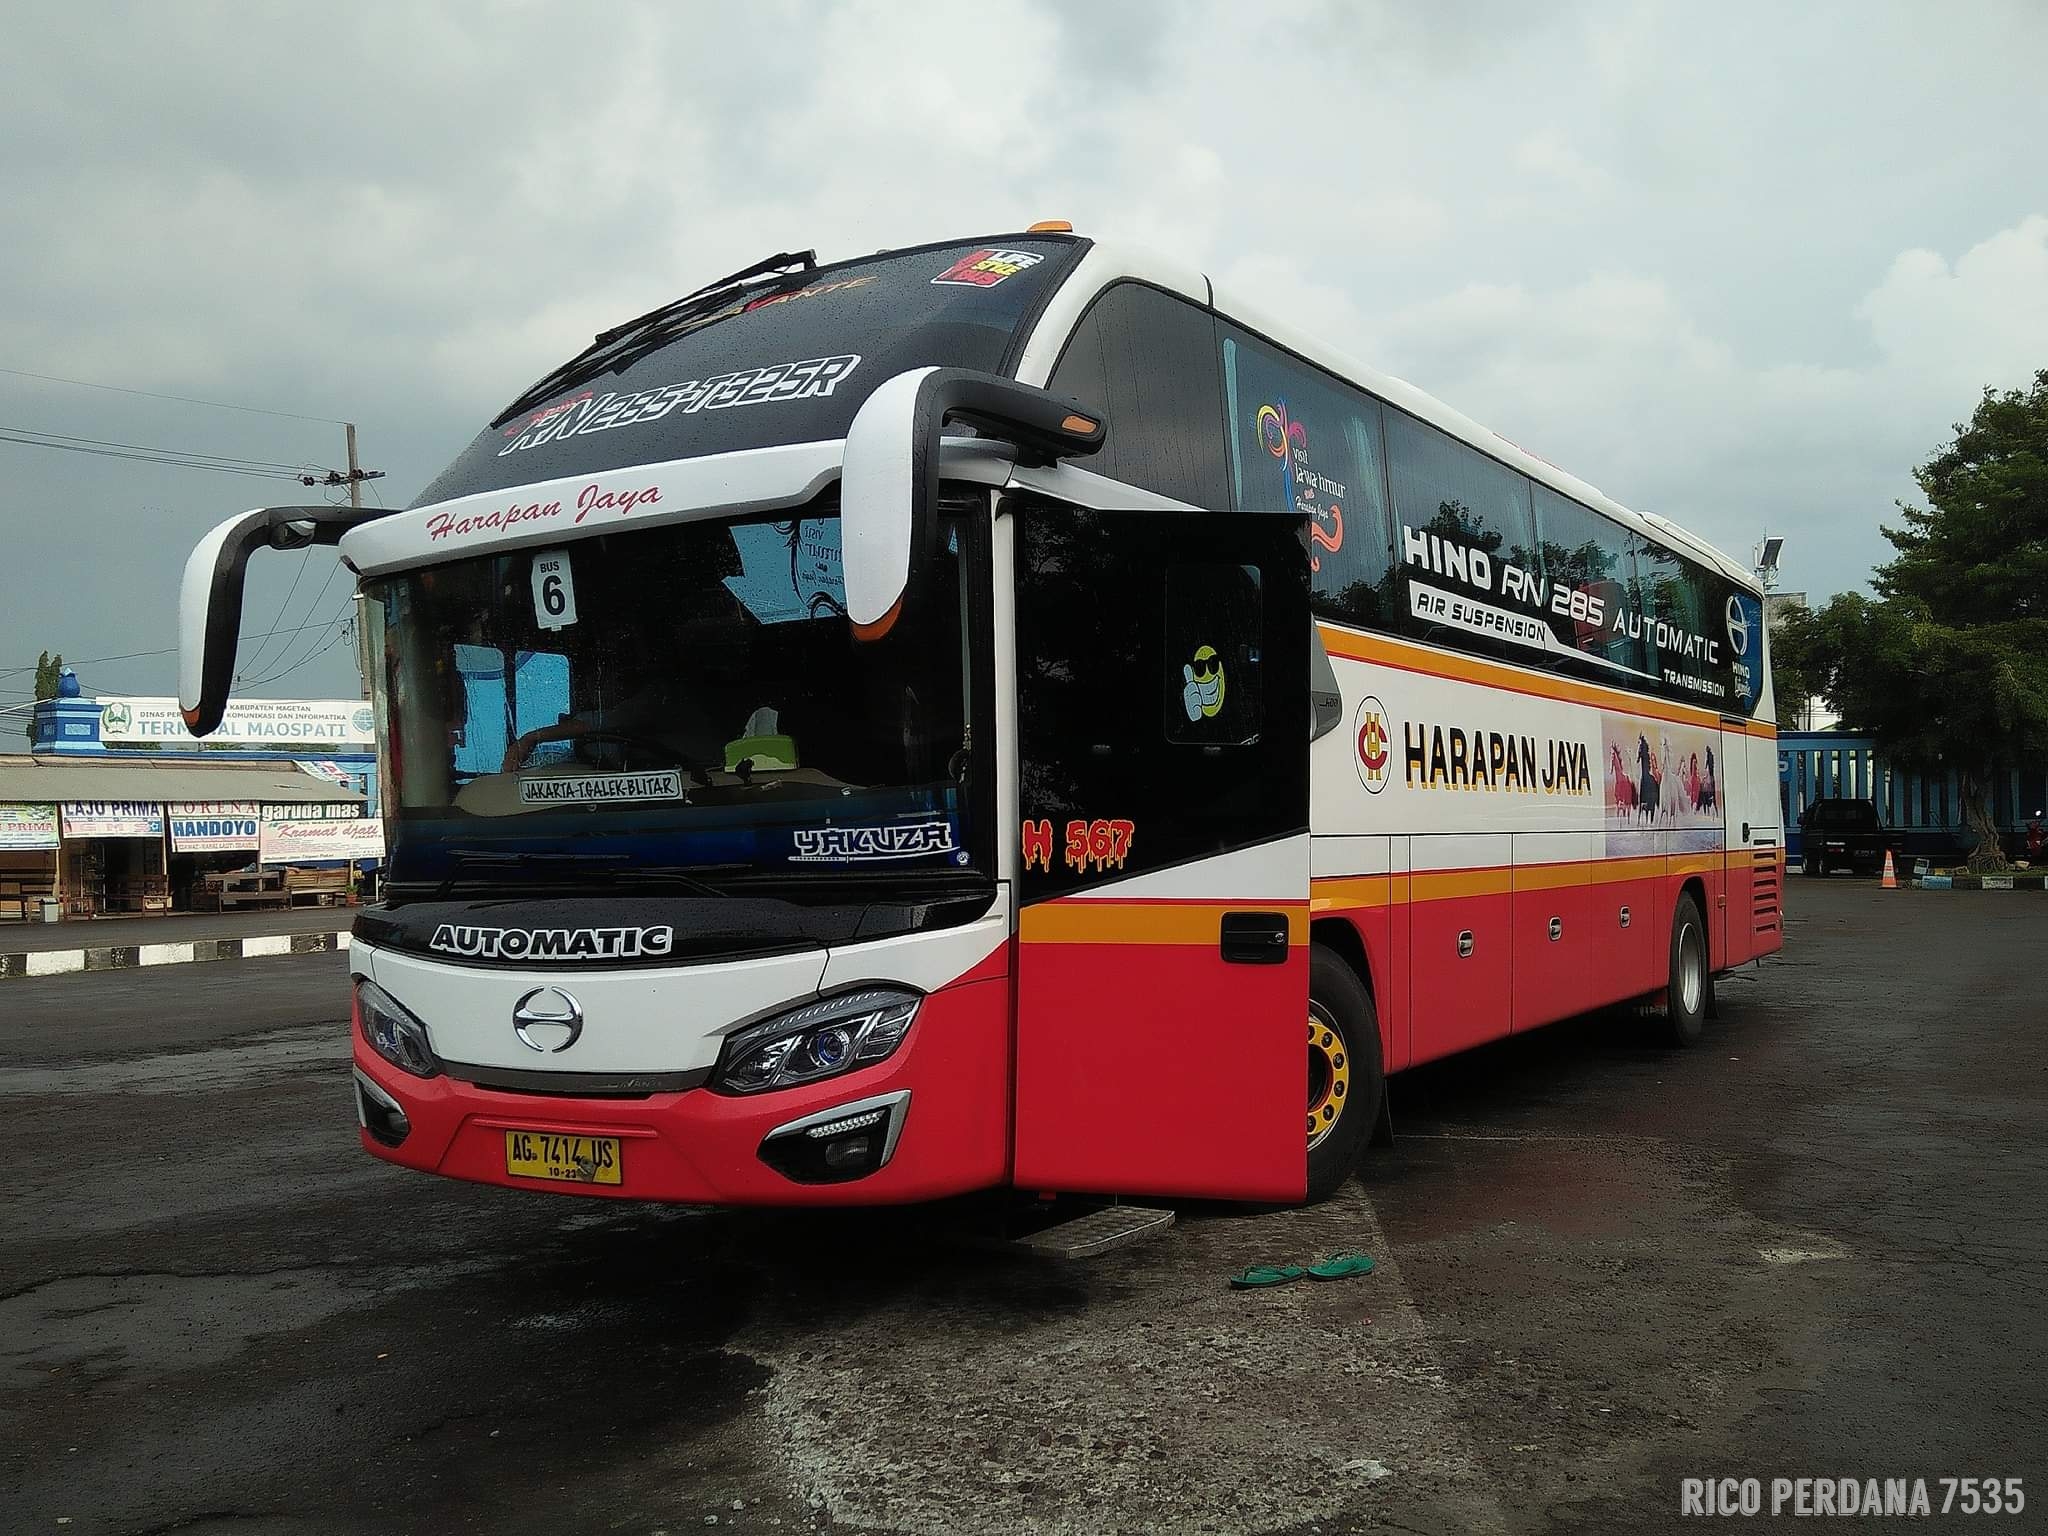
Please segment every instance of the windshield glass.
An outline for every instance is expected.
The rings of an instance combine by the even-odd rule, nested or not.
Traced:
[[[474,493],[613,468],[744,449],[844,438],[856,411],[874,389],[900,371],[933,364],[999,372],[1015,335],[1051,292],[1083,244],[1058,238],[1014,237],[891,253],[746,285],[670,338],[630,359],[625,367],[573,382],[481,433],[414,503],[428,505]]]
[[[883,639],[856,642],[844,614],[837,511],[828,503],[792,518],[679,524],[444,564],[365,585],[389,780],[386,798],[393,882],[561,888],[636,878],[712,875],[720,882],[856,873],[958,874],[984,866],[969,818],[969,641],[962,543],[974,536],[972,521],[949,522],[943,546],[914,578],[919,599]]]

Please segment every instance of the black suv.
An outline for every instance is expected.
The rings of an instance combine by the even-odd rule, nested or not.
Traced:
[[[1903,843],[1899,834],[1883,826],[1876,804],[1869,799],[1824,798],[1811,803],[1798,818],[1803,834],[1803,874],[1821,876],[1845,867],[1857,873],[1871,874],[1880,871],[1887,849],[1897,855]]]

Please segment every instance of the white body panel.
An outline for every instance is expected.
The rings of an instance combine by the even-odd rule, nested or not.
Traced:
[[[826,950],[725,963],[606,971],[565,967],[504,969],[433,960],[356,943],[350,969],[373,980],[426,1025],[435,1054],[445,1061],[480,1067],[601,1073],[683,1072],[715,1065],[724,1037],[737,1026],[786,1004],[795,1005],[815,995],[829,962]],[[537,1052],[519,1041],[511,1021],[514,1008],[526,993],[540,987],[557,987],[572,995],[584,1011],[585,1027],[572,1049],[559,1054]]]
[[[1724,742],[1742,742],[1741,733],[1723,733],[1715,717],[1617,693],[1599,706],[1332,654],[1344,706],[1343,723],[1312,748],[1312,824],[1319,837],[1374,833],[1578,833],[1585,859],[1722,848],[1724,821],[1720,805],[1696,806],[1685,788],[1694,757],[1704,778],[1706,750],[1715,752],[1716,800],[1733,773]],[[1363,721],[1369,711],[1380,715],[1388,757],[1375,791],[1364,762]],[[1659,775],[1671,775],[1670,793],[1660,785],[1655,815],[1640,812],[1641,747],[1647,748]],[[1515,764],[1474,768],[1474,738],[1490,753],[1495,735],[1515,746]],[[1416,868],[1458,868],[1456,845],[1434,845]],[[1619,749],[1625,779],[1638,790],[1635,810],[1616,783],[1612,753]],[[1407,660],[1427,666],[1430,651],[1417,646]],[[1328,631],[1333,651],[1345,643],[1343,631]],[[1439,739],[1443,747],[1442,774],[1436,774]],[[1462,758],[1453,731],[1464,737]]]

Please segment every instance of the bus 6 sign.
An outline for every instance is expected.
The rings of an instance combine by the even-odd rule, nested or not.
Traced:
[[[1064,862],[1077,873],[1125,867],[1134,832],[1134,823],[1126,819],[1071,819],[1065,826]],[[1041,819],[1022,823],[1022,846],[1024,867],[1027,872],[1035,865],[1049,874],[1053,849],[1053,826],[1049,820]]]
[[[537,627],[544,630],[557,630],[576,624],[577,616],[574,586],[568,553],[560,548],[538,552],[532,559],[531,576],[534,616]]]

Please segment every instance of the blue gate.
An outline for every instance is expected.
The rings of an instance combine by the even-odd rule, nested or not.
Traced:
[[[1803,849],[1798,817],[1816,799],[1837,797],[1864,798],[1875,802],[1886,825],[1903,831],[1906,853],[1948,859],[1965,854],[1975,839],[1964,823],[1956,774],[1918,775],[1894,769],[1879,756],[1871,737],[1837,731],[1781,732],[1778,739],[1780,794],[1790,860],[1799,860]],[[1992,813],[1995,824],[2010,840],[2029,819],[2048,810],[2048,765],[2036,765],[2006,774],[1993,786]]]

